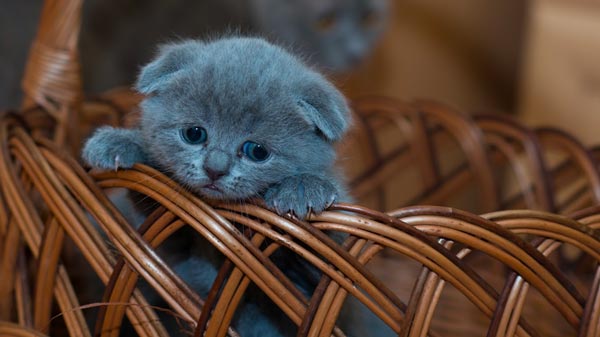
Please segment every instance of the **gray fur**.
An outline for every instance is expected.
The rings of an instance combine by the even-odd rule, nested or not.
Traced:
[[[228,38],[206,43],[190,40],[162,47],[155,60],[143,68],[136,85],[139,92],[148,95],[141,105],[143,110],[140,129],[126,130],[106,127],[98,130],[85,144],[82,158],[90,165],[105,169],[128,168],[137,160],[158,167],[198,194],[211,199],[241,200],[260,195],[266,196],[267,204],[282,213],[291,211],[300,217],[305,217],[309,210],[321,211],[338,198],[343,196],[342,184],[332,169],[335,156],[331,143],[340,139],[349,126],[349,114],[345,99],[329,82],[282,49],[260,39],[248,38]],[[272,154],[265,162],[253,162],[239,152],[245,141],[254,141],[266,147]],[[204,145],[185,144],[179,131],[192,126],[200,126],[207,130],[208,140]],[[208,174],[216,168],[224,174],[215,181]],[[298,189],[304,189],[304,195],[298,195]],[[205,188],[212,183],[217,189]]]
[[[106,169],[130,167],[136,161],[151,165],[167,173],[180,183],[204,198],[238,201],[254,197],[264,197],[267,205],[280,213],[291,212],[303,219],[310,211],[321,212],[335,201],[347,199],[343,181],[334,168],[335,153],[332,145],[342,137],[349,125],[349,112],[345,99],[327,80],[282,49],[261,39],[234,37],[205,42],[188,40],[162,47],[155,60],[142,69],[136,85],[137,90],[146,95],[141,105],[141,122],[137,129],[100,128],[85,144],[82,158],[91,166]],[[164,259],[202,296],[206,296],[224,259],[215,248],[195,233],[183,233],[175,241],[162,247]],[[243,336],[271,337],[295,335],[295,325],[278,310],[262,292],[254,287],[249,290],[233,323]],[[272,255],[272,261],[309,296],[320,278],[318,270],[300,258],[282,249]],[[241,151],[248,140],[265,146],[272,153],[263,161],[254,161]],[[206,141],[193,145],[185,141],[181,131],[191,127],[203,127],[206,131]],[[349,324],[365,326],[360,320],[374,321],[369,315],[350,320]],[[349,306],[360,307],[355,300]]]

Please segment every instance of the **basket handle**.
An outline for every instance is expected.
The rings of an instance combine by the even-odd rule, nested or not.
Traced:
[[[76,132],[78,122],[77,115],[83,95],[78,48],[77,50],[82,12],[82,0],[45,0],[37,33],[31,47],[22,82],[22,86],[25,96],[22,107],[27,108],[37,105],[45,109],[57,122],[54,132],[54,140],[60,145],[64,144],[70,133]]]

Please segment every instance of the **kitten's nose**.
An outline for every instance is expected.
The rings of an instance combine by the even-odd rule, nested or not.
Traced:
[[[216,181],[217,180],[226,174],[226,172],[212,169],[213,168],[204,167],[205,172],[206,174],[212,181]]]
[[[210,178],[213,182],[219,179],[228,173],[230,168],[231,160],[228,154],[223,151],[214,149],[208,152],[206,156],[204,161],[203,168],[208,178]]]

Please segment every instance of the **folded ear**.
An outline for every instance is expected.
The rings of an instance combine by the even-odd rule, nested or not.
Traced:
[[[163,45],[160,47],[156,57],[152,62],[143,67],[139,75],[135,87],[141,94],[151,94],[155,92],[166,85],[180,70],[184,69],[192,63],[198,56],[198,54],[204,43],[194,40],[186,40],[181,42]]]
[[[300,107],[302,117],[315,127],[330,143],[338,140],[344,135],[350,124],[350,112],[346,101],[344,97],[335,87],[322,77],[318,77],[313,81],[306,83],[301,87],[301,91],[297,102]]]

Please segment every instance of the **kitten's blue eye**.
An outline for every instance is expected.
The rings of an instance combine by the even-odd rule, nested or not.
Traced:
[[[253,161],[258,162],[264,161],[269,158],[270,154],[268,150],[263,146],[257,143],[250,141],[246,141],[242,146],[242,151],[247,157]]]
[[[186,129],[182,129],[181,132],[182,137],[187,143],[192,144],[200,144],[204,143],[207,139],[207,133],[205,129],[201,127],[191,127]]]

